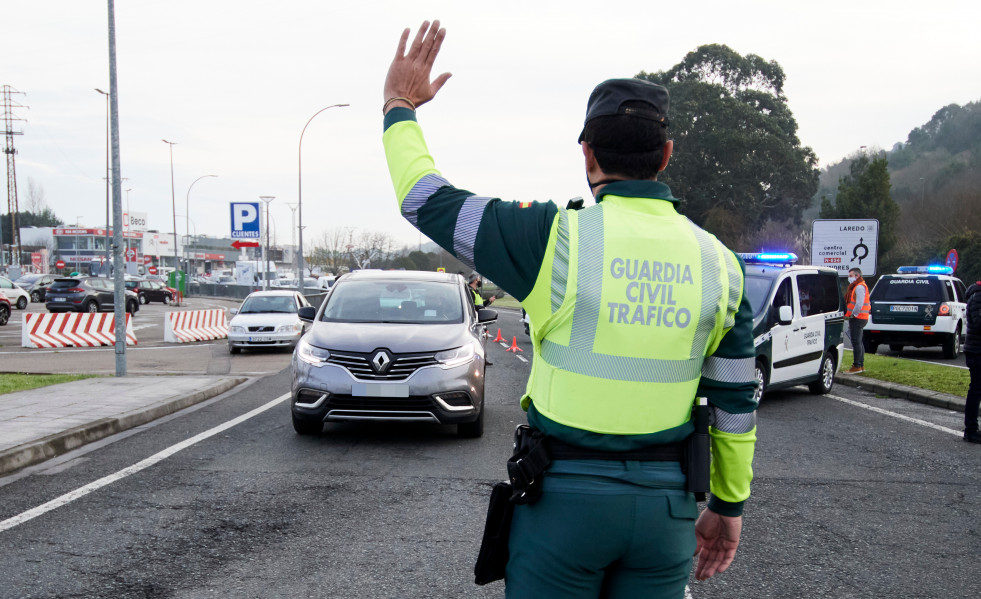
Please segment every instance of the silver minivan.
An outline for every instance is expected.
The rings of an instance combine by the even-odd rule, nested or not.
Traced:
[[[293,427],[298,434],[319,434],[325,421],[392,421],[455,424],[461,437],[481,437],[484,417],[485,325],[497,319],[496,310],[475,309],[467,294],[465,280],[460,275],[435,272],[363,270],[340,276],[319,309],[301,308],[299,317],[310,324],[308,333],[299,341],[292,360],[291,408]]]

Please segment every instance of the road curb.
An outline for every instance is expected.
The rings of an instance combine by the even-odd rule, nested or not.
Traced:
[[[249,380],[243,377],[223,379],[208,387],[193,393],[127,412],[113,418],[104,418],[32,441],[0,452],[0,476],[69,452],[81,446],[147,423],[217,396]]]
[[[848,375],[836,374],[835,381],[840,384],[870,391],[877,394],[895,398],[898,398],[961,412],[965,411],[966,399],[962,397],[900,384],[876,380],[858,375]]]

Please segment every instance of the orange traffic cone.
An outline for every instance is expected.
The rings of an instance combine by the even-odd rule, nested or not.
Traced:
[[[497,343],[505,341],[505,340],[502,335],[501,329],[499,327],[497,335],[493,340],[492,342]]]
[[[523,350],[519,347],[517,345],[516,336],[514,336],[512,342],[511,347],[506,350],[508,352],[515,352],[513,353],[522,352],[523,354]]]

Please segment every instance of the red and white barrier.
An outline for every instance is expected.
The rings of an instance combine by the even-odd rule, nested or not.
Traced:
[[[210,309],[208,310],[193,310],[166,313],[164,324],[164,342],[179,343],[228,338],[228,325],[225,310],[221,309]]]
[[[115,319],[113,313],[25,313],[22,328],[22,347],[38,348],[83,347],[110,346],[115,344]],[[126,345],[136,345],[137,341],[132,323],[132,315],[126,313]]]

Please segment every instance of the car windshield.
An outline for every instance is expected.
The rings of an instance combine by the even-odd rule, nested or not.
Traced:
[[[754,316],[759,314],[765,306],[773,280],[772,278],[747,275],[745,278],[745,293],[751,304]]]
[[[945,297],[941,281],[935,278],[917,277],[887,277],[880,280],[875,286],[870,297],[871,301],[894,302],[930,302],[943,301]]]
[[[431,281],[419,281],[349,280],[336,284],[328,299],[321,320],[329,322],[408,323],[425,323],[442,324],[463,322],[463,306],[457,284]]]
[[[243,304],[239,314],[260,313],[296,313],[297,309],[296,302],[293,297],[284,295],[285,296],[252,296],[247,298]]]
[[[42,275],[32,274],[28,274],[22,276],[13,282],[19,285],[28,285],[33,283],[40,279]]]

